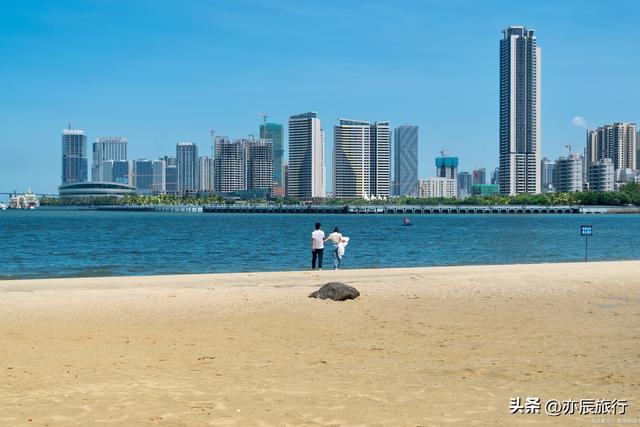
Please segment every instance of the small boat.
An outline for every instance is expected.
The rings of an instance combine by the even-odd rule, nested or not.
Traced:
[[[39,206],[39,201],[36,195],[29,189],[27,192],[21,195],[15,194],[10,198],[10,202],[8,207],[12,209],[34,209]]]
[[[412,225],[410,219],[408,218],[404,218],[403,221],[402,225],[405,226],[410,226]]]

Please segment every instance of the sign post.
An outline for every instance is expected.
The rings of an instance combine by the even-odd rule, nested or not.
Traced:
[[[582,225],[580,226],[581,230],[581,236],[585,237],[585,262],[588,262],[588,238],[592,236],[593,236],[593,226],[591,225]]]

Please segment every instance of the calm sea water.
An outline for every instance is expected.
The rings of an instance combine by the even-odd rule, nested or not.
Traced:
[[[351,239],[344,260],[344,268],[356,268],[578,261],[583,260],[585,241],[579,235],[579,224],[592,223],[595,235],[589,241],[589,258],[593,260],[640,259],[640,215],[410,215],[413,226],[402,227],[402,215],[298,215],[222,214],[73,211],[0,211],[0,279],[88,276],[133,275],[251,271],[299,270],[310,268],[310,236],[315,220],[321,221],[327,234],[336,225]],[[325,268],[330,267],[332,257],[325,253]]]

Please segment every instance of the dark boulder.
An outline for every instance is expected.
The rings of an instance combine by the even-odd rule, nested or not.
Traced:
[[[309,298],[331,299],[337,301],[343,301],[349,299],[354,299],[360,296],[360,294],[358,290],[352,287],[342,283],[338,282],[331,282],[322,286],[319,290],[314,292],[309,295]]]

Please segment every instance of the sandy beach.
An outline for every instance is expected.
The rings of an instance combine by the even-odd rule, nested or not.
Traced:
[[[49,426],[89,425],[236,426],[474,425],[592,425],[600,420],[640,424],[640,262],[587,263],[299,272],[8,281],[0,283],[0,426],[30,425]],[[553,399],[628,399],[625,415],[583,415],[509,414],[510,397]],[[307,298],[310,292],[335,279],[357,287],[362,296],[354,301],[334,302]]]

